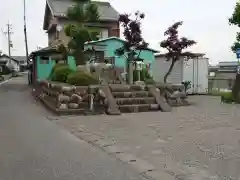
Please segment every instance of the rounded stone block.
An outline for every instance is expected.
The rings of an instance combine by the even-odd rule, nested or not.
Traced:
[[[70,102],[73,103],[77,103],[77,104],[81,103],[83,99],[80,95],[76,94],[72,94],[72,96],[70,98]]]
[[[66,103],[70,101],[70,97],[62,94],[61,93],[58,97],[58,102],[61,103]]]
[[[69,109],[78,109],[79,105],[76,103],[69,103],[68,106]]]
[[[67,104],[60,104],[59,108],[60,110],[64,110],[68,109],[68,108]]]

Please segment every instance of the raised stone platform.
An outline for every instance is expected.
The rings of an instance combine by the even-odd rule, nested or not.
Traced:
[[[56,113],[60,115],[65,114],[80,114],[84,115],[89,114],[101,114],[105,113],[111,115],[119,115],[122,113],[156,111],[171,112],[171,106],[189,105],[183,92],[180,92],[181,86],[180,88],[176,86],[175,87],[158,85],[157,86],[151,85],[133,85],[115,84],[105,85],[83,86],[74,86],[67,84],[60,83],[47,81],[41,81],[35,88],[34,92],[35,96],[41,100],[49,109]]]

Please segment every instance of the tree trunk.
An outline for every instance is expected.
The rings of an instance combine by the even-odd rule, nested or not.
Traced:
[[[128,55],[127,64],[127,73],[128,71],[127,80],[128,84],[133,84],[133,58],[134,58],[132,54],[133,53],[129,53]]]
[[[82,50],[76,50],[75,55],[76,65],[85,65],[85,61]]]
[[[164,77],[164,83],[167,83],[167,79],[168,77],[171,73],[173,69],[174,65],[176,61],[177,60],[172,60],[171,64],[168,71],[167,72]]]

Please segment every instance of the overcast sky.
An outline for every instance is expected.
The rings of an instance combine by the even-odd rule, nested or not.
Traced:
[[[139,10],[145,13],[146,17],[143,22],[143,34],[146,41],[150,43],[150,47],[159,50],[159,42],[164,38],[163,34],[166,28],[174,22],[181,20],[184,23],[180,30],[181,35],[183,35],[198,42],[198,43],[193,49],[195,52],[204,53],[210,58],[210,63],[216,63],[219,61],[231,61],[236,59],[234,54],[231,52],[230,47],[235,38],[235,34],[237,29],[228,25],[228,17],[232,14],[236,1],[237,0],[156,0],[109,0],[116,10],[121,13],[125,12],[130,13]],[[14,34],[12,36],[13,46],[12,55],[24,55],[25,53],[23,26],[23,0],[11,0],[1,3],[0,10],[1,14],[0,19],[0,27],[5,32],[8,21],[12,24]],[[36,50],[37,46],[43,47],[47,47],[47,36],[43,30],[42,26],[43,22],[45,4],[45,0],[26,0],[27,6],[27,24],[28,32],[29,52]],[[7,46],[7,39],[1,31],[0,48],[4,53],[8,53]]]

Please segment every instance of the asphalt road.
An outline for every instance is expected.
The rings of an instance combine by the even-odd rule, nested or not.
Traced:
[[[0,86],[0,172],[0,180],[141,180],[146,179],[129,166],[117,160],[111,156],[87,143],[78,139],[73,135],[47,119],[48,113],[37,104],[30,95],[30,91],[25,78],[21,77],[12,80]]]

